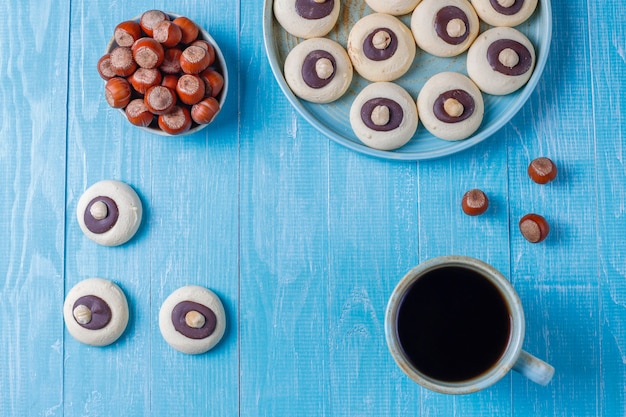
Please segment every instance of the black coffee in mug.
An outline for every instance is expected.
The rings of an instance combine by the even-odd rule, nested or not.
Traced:
[[[469,380],[486,372],[500,359],[507,349],[511,331],[511,316],[503,296],[495,285],[476,271],[460,266],[443,266],[427,272],[412,284],[404,296],[398,309],[397,320],[397,332],[399,343],[407,359],[418,371],[427,376],[441,381],[454,382]]]

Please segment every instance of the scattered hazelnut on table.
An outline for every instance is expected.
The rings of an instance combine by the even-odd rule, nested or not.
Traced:
[[[528,174],[531,179],[535,182],[539,184],[545,184],[555,179],[557,172],[557,168],[553,161],[546,157],[540,157],[535,159],[529,164],[528,169]]]
[[[485,193],[479,189],[472,189],[465,193],[462,199],[462,209],[466,215],[475,216],[482,214],[487,210],[489,203],[488,199]]]
[[[538,243],[546,239],[549,233],[550,229],[549,225],[545,218],[537,214],[531,213],[522,217],[519,222],[519,227],[522,234],[525,239],[532,243]]]

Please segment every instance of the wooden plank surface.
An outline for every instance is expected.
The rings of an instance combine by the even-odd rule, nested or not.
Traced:
[[[59,2],[49,0],[1,6],[0,36],[5,47],[0,57],[0,170],[0,228],[1,232],[0,287],[0,416],[168,416],[173,415],[258,416],[626,416],[626,281],[624,131],[626,61],[623,7],[615,0],[592,5],[580,0],[552,3],[554,26],[551,55],[539,85],[519,114],[493,137],[466,152],[433,161],[395,162],[363,156],[326,139],[295,112],[274,81],[263,46],[261,2],[249,0],[227,3],[213,1]],[[420,261],[447,254],[469,255],[491,263],[512,281],[524,304],[527,330],[524,349],[554,364],[557,375],[548,387],[538,386],[513,373],[481,393],[455,397],[432,393],[409,380],[392,361],[384,339],[384,313],[388,297],[400,278]],[[139,131],[106,105],[95,65],[117,23],[154,8],[187,15],[209,30],[222,47],[230,68],[229,99],[215,123],[201,133],[174,140]],[[223,342],[207,354],[194,356],[173,351],[160,335],[157,318],[162,301],[176,288],[190,284],[206,285],[222,298],[229,323]],[[88,347],[71,338],[61,319],[63,299],[74,283],[95,275],[118,283],[129,299],[131,318],[128,329],[116,343],[106,348]],[[121,179],[137,189],[146,213],[137,237],[119,248],[106,248],[89,241],[79,230],[74,209],[85,188],[102,179]],[[522,239],[516,222],[530,210],[544,215],[553,227],[547,241],[534,245]],[[552,157],[560,171],[556,181],[545,186],[532,183],[525,172],[529,161],[538,156]],[[481,188],[490,198],[490,209],[482,216],[468,217],[460,210],[461,195],[470,188]]]
[[[2,49],[0,56],[0,170],[2,185],[0,189],[0,275],[0,318],[0,414],[4,416],[31,415],[57,415],[63,412],[64,352],[64,330],[62,316],[59,312],[63,303],[65,247],[65,190],[69,15],[69,6],[63,1],[45,0],[40,2],[26,2],[15,8],[5,2],[0,5]]]

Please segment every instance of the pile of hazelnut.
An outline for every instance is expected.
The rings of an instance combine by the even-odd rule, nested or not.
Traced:
[[[129,121],[134,125],[144,127],[152,126],[172,135],[186,133],[194,124],[201,125],[210,123],[220,109],[219,97],[224,85],[224,78],[216,64],[215,47],[200,37],[200,29],[194,22],[186,17],[172,17],[159,10],[149,10],[142,14],[139,21],[131,20],[118,24],[114,31],[114,42],[109,52],[100,58],[97,65],[98,72],[105,81],[105,99],[112,108],[123,109]]]

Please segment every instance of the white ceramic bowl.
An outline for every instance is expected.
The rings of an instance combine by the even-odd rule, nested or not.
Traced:
[[[130,123],[133,126],[148,132],[164,136],[181,136],[193,134],[205,128],[214,121],[217,116],[222,109],[226,99],[228,90],[228,72],[226,62],[222,52],[218,44],[212,36],[203,28],[196,23],[199,29],[198,39],[206,40],[214,47],[215,53],[215,61],[211,66],[223,76],[224,84],[222,89],[216,98],[219,103],[220,109],[209,124],[198,124],[194,122],[189,130],[178,135],[172,135],[160,129],[156,123],[156,119],[150,126],[146,127],[137,126]],[[106,48],[105,53],[110,53],[114,48],[118,46],[112,36]],[[169,12],[165,12],[172,20],[183,15]],[[141,15],[129,19],[139,22]],[[126,115],[124,109],[118,109],[126,120]]]

